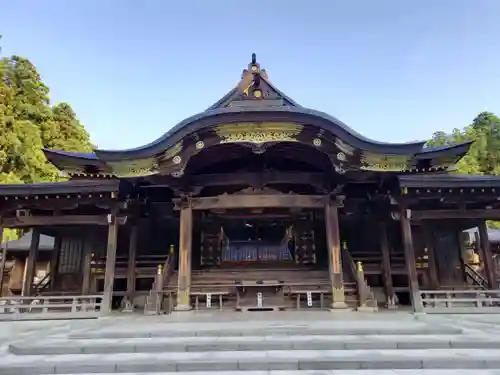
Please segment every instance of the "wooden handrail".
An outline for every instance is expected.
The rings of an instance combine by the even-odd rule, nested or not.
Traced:
[[[358,290],[358,297],[361,307],[366,307],[366,301],[370,298],[375,301],[373,294],[365,278],[361,263],[359,261],[359,270],[347,248],[342,247],[341,259],[346,261],[343,264],[347,263],[348,266],[352,275],[356,281],[356,283]]]
[[[44,289],[45,287],[49,285],[49,281],[51,276],[51,273],[49,272],[37,283],[33,285],[33,289],[36,291],[39,291],[40,289]],[[40,285],[45,284],[42,286]]]
[[[468,276],[473,280],[475,284],[479,286],[484,290],[485,290],[489,289],[487,280],[470,265],[466,263],[464,263],[464,268],[467,275]]]

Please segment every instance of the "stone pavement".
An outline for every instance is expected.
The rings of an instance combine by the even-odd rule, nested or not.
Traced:
[[[187,375],[214,373],[225,375],[237,374],[256,375],[336,375],[400,374],[475,375],[500,374],[500,316],[413,315],[403,312],[360,313],[302,312],[256,313],[234,313],[230,312],[202,313],[188,312],[164,316],[120,315],[94,320],[39,322],[0,322],[0,375],[75,374],[147,374],[166,375],[176,373]]]

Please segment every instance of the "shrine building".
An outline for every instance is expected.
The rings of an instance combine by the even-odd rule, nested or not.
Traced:
[[[498,270],[487,237],[485,220],[500,220],[500,177],[488,176],[463,176],[452,173],[455,165],[469,150],[471,142],[438,148],[426,147],[426,142],[388,143],[367,139],[330,114],[301,106],[275,86],[253,55],[237,86],[204,111],[175,124],[164,124],[171,129],[149,144],[126,150],[96,150],[89,154],[43,149],[48,160],[70,179],[64,182],[0,186],[0,228],[23,228],[31,231],[31,244],[22,267],[22,285],[15,290],[22,295],[102,295],[102,312],[120,309],[170,312],[197,309],[273,310],[319,308],[330,309],[381,309],[407,306],[422,312],[426,292],[457,289],[496,290]],[[53,249],[44,252],[48,269],[45,283],[34,282],[41,234],[55,238]],[[478,228],[475,249],[467,248],[463,230]],[[468,259],[471,252],[478,253],[480,262],[473,267]],[[4,249],[4,261],[10,251]]]

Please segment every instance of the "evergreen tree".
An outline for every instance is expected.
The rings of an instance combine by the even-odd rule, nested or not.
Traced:
[[[47,161],[42,151],[42,147],[76,152],[81,151],[91,151],[92,147],[89,139],[89,135],[83,126],[78,120],[70,105],[65,103],[61,103],[51,107],[49,99],[49,89],[43,82],[35,66],[27,59],[17,56],[0,58],[0,135],[0,183],[27,183],[49,181],[55,181],[59,179],[57,169]]]

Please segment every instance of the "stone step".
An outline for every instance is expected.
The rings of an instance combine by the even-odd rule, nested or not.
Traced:
[[[336,336],[270,336],[222,337],[218,338],[208,337],[137,338],[133,339],[47,339],[34,343],[13,344],[9,346],[10,353],[17,355],[48,355],[81,354],[144,353],[171,352],[241,351],[298,350],[341,350],[364,349],[443,349],[447,348],[464,349],[500,349],[500,337],[490,337],[467,335],[408,335],[404,336],[394,335],[352,336],[340,335]]]
[[[5,355],[0,362],[0,374],[10,375],[43,374],[63,374],[153,372],[178,372],[201,371],[206,373],[223,371],[306,370],[406,369],[500,369],[500,349],[445,349],[419,350],[331,350],[317,351],[313,350],[247,351],[199,352],[166,352],[152,353],[88,354],[62,355],[45,356],[41,355],[25,356]]]
[[[300,336],[304,335],[315,336],[360,335],[364,336],[371,335],[448,335],[461,334],[462,330],[458,328],[443,326],[433,326],[422,324],[409,324],[408,326],[396,325],[391,326],[385,322],[372,322],[368,326],[359,321],[358,326],[353,326],[346,322],[344,326],[342,323],[334,326],[324,327],[319,327],[311,326],[307,327],[297,326],[284,326],[280,327],[272,326],[253,326],[250,324],[240,328],[226,327],[221,323],[218,329],[205,329],[201,326],[195,324],[191,324],[192,328],[188,329],[164,329],[165,325],[157,324],[155,328],[149,325],[142,330],[133,327],[129,329],[116,329],[71,333],[68,338],[77,339],[94,339],[115,338],[117,339],[157,337],[223,337],[246,336],[266,336],[277,335]]]

